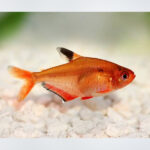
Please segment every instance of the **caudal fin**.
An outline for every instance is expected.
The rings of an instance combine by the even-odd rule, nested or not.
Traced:
[[[22,87],[19,93],[18,97],[18,101],[22,101],[28,94],[33,87],[35,83],[34,78],[34,77],[33,73],[28,71],[17,68],[17,67],[10,66],[9,65],[8,70],[10,73],[11,74],[15,77],[22,79],[26,80],[25,81],[25,83]]]

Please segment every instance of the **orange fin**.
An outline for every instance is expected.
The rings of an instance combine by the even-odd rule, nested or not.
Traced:
[[[81,56],[73,52],[72,51],[62,47],[58,47],[57,49],[61,56],[65,56],[65,57],[69,62],[78,58],[81,57]]]
[[[56,94],[62,98],[64,102],[73,100],[74,99],[78,97],[73,95],[72,95],[62,90],[51,85],[47,83],[44,82],[42,83],[43,87],[52,92]]]
[[[80,99],[85,100],[90,99],[94,97],[90,96],[88,97],[83,97]]]
[[[34,80],[33,74],[31,72],[17,68],[17,67],[10,66],[9,65],[8,70],[14,77],[20,78],[25,80],[25,83],[21,89],[19,94],[18,97],[18,102],[23,100],[28,94],[33,87],[35,83]]]

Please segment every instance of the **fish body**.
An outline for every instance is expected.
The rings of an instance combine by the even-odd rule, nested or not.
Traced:
[[[61,97],[64,101],[69,101],[79,97],[83,100],[84,100],[110,92],[121,88],[129,84],[135,77],[134,72],[129,69],[108,61],[100,59],[81,56],[67,49],[63,48],[58,48],[61,55],[65,56],[68,60],[69,62],[65,64],[61,65],[48,69],[44,70],[40,72],[33,72],[33,73],[14,67],[9,67],[10,72],[15,76],[26,80],[25,84],[22,88],[19,95],[18,100],[18,101],[22,101],[27,95],[35,84],[38,83],[42,83],[43,87],[55,93]]]

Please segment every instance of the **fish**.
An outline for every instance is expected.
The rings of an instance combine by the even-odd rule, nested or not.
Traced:
[[[61,47],[56,48],[62,57],[63,56],[68,61],[67,63],[43,70],[39,72],[32,72],[28,71],[12,66],[8,66],[8,70],[13,76],[24,80],[25,82],[20,91],[18,95],[17,101],[20,102],[24,100],[36,83],[41,83],[44,88],[52,92],[61,97],[64,102],[71,101],[79,97],[82,100],[87,100],[92,98],[96,96],[100,96],[122,88],[126,86],[134,80],[135,76],[133,71],[127,68],[106,60],[95,58],[82,56],[68,49]]]

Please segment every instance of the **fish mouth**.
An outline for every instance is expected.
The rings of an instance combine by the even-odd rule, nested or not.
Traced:
[[[131,82],[135,79],[136,75],[133,73],[132,72]]]

